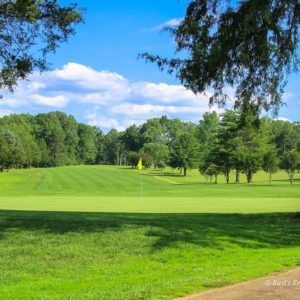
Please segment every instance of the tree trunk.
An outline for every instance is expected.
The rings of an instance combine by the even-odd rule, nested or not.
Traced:
[[[288,174],[289,176],[290,184],[294,183],[293,182],[293,174],[294,176],[293,172],[289,172]]]
[[[229,171],[226,171],[225,175],[226,179],[226,183],[229,184],[229,178],[230,180],[229,175]]]
[[[250,183],[252,183],[252,177],[253,175],[251,171],[247,171],[246,173],[247,181],[248,185]]]
[[[187,168],[184,167],[184,176],[188,175],[187,174]]]
[[[240,170],[236,170],[236,176],[235,183],[240,183]]]

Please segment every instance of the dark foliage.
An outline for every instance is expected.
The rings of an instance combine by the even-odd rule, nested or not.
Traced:
[[[273,0],[259,1],[255,0],[235,1],[205,0],[192,0],[187,8],[185,18],[178,27],[166,28],[174,37],[176,45],[175,55],[172,59],[146,53],[141,55],[146,61],[156,63],[160,70],[166,69],[170,74],[175,73],[177,77],[185,86],[196,94],[210,90],[214,92],[210,99],[210,105],[215,103],[223,107],[229,98],[225,91],[228,86],[236,87],[236,107],[246,107],[251,103],[255,103],[259,109],[272,110],[276,114],[282,103],[282,96],[287,76],[291,71],[296,70],[298,61],[296,55],[299,35],[300,9],[300,3],[296,0]]]

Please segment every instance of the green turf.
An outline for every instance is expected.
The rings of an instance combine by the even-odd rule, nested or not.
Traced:
[[[0,174],[0,272],[0,299],[168,299],[264,275],[300,265],[300,221],[293,212],[300,211],[300,177],[298,173],[295,182],[291,187],[284,172],[274,175],[274,182],[270,186],[263,172],[255,175],[253,184],[207,184],[195,169],[185,178],[170,170],[162,172],[153,170],[145,171],[143,177],[143,199],[140,198],[140,174],[135,170],[119,167],[85,167],[80,166],[48,169],[15,170]]]

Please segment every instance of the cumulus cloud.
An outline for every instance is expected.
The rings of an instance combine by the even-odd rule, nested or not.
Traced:
[[[176,27],[180,25],[180,24],[183,20],[183,18],[172,18],[172,19],[165,21],[167,22],[162,23],[157,26],[153,28],[152,27],[152,31],[159,31],[163,29],[165,27]]]
[[[134,123],[139,125],[148,118],[164,115],[168,115],[171,117],[181,117],[185,119],[193,118],[199,120],[203,112],[208,110],[208,99],[209,95],[202,94],[197,96],[183,86],[164,83],[146,82],[138,81],[134,82],[115,72],[105,71],[99,71],[87,66],[72,62],[58,69],[40,74],[36,72],[30,76],[29,80],[20,82],[13,94],[3,93],[4,97],[0,104],[1,108],[9,110],[18,107],[19,111],[41,111],[45,108],[54,108],[75,111],[77,117],[82,116],[89,124],[107,129],[114,128],[122,130]],[[92,106],[91,110],[87,113],[88,105]]]
[[[31,97],[34,102],[40,105],[50,106],[60,108],[65,107],[68,101],[67,97],[63,95],[52,96],[44,96],[37,94],[33,94]]]
[[[108,102],[122,100],[132,95],[131,86],[128,80],[118,73],[106,71],[97,71],[89,67],[75,63],[68,63],[62,68],[40,74],[36,72],[31,75],[28,81],[20,82],[12,95],[4,91],[4,99],[2,104],[12,107],[19,106],[23,106],[32,103],[39,105],[45,105],[60,108],[65,107],[69,101],[75,101],[83,103],[100,104],[104,104]]]
[[[197,96],[187,89],[180,85],[172,85],[164,83],[142,82],[131,82],[123,76],[115,72],[103,71],[97,71],[89,67],[75,63],[68,63],[60,69],[58,69],[41,74],[35,73],[30,77],[28,81],[21,82],[13,94],[4,94],[4,99],[3,104],[13,107],[25,105],[31,103],[61,108],[65,106],[71,101],[82,103],[105,105],[133,98],[140,99],[148,99],[166,103],[173,103],[177,101],[204,101],[207,105],[207,96],[203,95]]]
[[[119,120],[115,118],[103,116],[101,114],[93,113],[92,114],[88,114],[86,117],[89,125],[99,127],[105,130],[108,130],[113,128],[119,131],[123,131],[128,127],[134,124],[139,125],[145,122],[147,120],[141,119],[125,119]]]
[[[99,91],[104,90],[119,91],[121,90],[126,93],[129,87],[129,82],[124,77],[117,73],[106,71],[97,71],[89,67],[76,63],[72,63],[65,64],[62,69],[58,69],[51,72],[50,76],[56,79],[61,80],[68,81],[81,87],[91,90],[97,90]]]
[[[24,100],[23,102],[20,98],[20,102],[19,99],[16,97],[12,98],[12,96],[6,96],[1,99],[0,100],[0,105],[2,106],[6,106],[11,108],[19,106],[22,104],[26,103]]]
[[[111,111],[116,114],[129,115],[127,116],[134,115],[138,115],[149,116],[167,114],[194,114],[198,115],[203,113],[208,110],[206,106],[197,105],[189,106],[181,106],[163,105],[141,104],[126,103],[118,105],[112,107]],[[217,111],[221,111],[218,108]]]
[[[114,102],[117,101],[122,100],[128,97],[128,94],[122,94],[122,90],[117,93],[112,92],[114,91],[108,90],[108,91],[98,92],[77,94],[73,95],[73,99],[79,99],[77,100],[81,103],[98,104],[104,104],[104,105],[110,102]]]
[[[164,83],[141,82],[137,82],[132,84],[132,90],[134,95],[139,96],[150,99],[154,99],[159,100],[165,102],[171,102],[183,100],[197,100],[201,97],[203,99],[207,100],[207,96],[201,95],[202,96],[197,96],[192,92],[188,90],[184,87],[180,85],[171,85]]]
[[[114,128],[120,131],[126,130],[124,129],[126,128],[122,126],[117,119],[109,118],[105,117],[101,117],[93,116],[89,115],[91,116],[88,116],[88,124],[92,126],[95,126],[106,129]]]

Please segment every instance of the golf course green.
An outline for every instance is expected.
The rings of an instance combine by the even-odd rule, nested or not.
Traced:
[[[294,184],[290,184],[284,171],[276,173],[271,185],[263,172],[254,175],[254,183],[226,184],[221,176],[218,184],[207,183],[197,170],[189,171],[187,177],[181,176],[177,170],[144,170],[142,175],[136,170],[128,167],[110,166],[75,166],[69,167],[13,170],[0,174],[0,273],[0,299],[169,299],[266,275],[275,271],[280,271],[300,265],[300,207],[300,174],[296,174]]]

